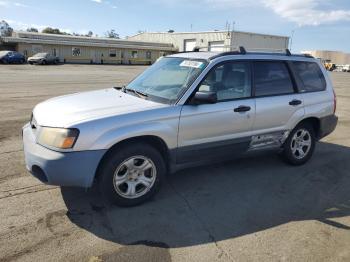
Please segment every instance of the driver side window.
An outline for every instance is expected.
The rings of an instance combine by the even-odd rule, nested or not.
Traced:
[[[242,98],[247,98],[251,96],[251,68],[249,62],[230,62],[219,65],[208,73],[204,80],[199,88],[199,91],[204,92],[209,91],[217,93],[218,101],[224,101]]]

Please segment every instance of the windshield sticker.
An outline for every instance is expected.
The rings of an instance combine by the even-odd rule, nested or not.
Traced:
[[[203,66],[203,62],[189,60],[185,60],[179,64],[181,65],[179,66],[185,67],[200,68]]]

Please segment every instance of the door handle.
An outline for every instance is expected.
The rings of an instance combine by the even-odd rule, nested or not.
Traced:
[[[250,106],[246,106],[242,105],[234,109],[234,112],[246,112],[251,110],[251,107]]]
[[[302,104],[302,101],[300,100],[294,99],[288,103],[290,104],[288,105],[295,106]]]

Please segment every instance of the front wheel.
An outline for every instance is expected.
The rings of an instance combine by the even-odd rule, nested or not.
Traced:
[[[284,158],[289,164],[296,165],[301,165],[307,162],[311,157],[313,153],[315,146],[316,141],[315,136],[315,132],[313,128],[310,124],[306,123],[302,123],[295,128],[290,134],[287,140],[285,141],[284,146],[283,154]]]
[[[166,167],[163,159],[160,153],[154,148],[147,144],[130,144],[132,145],[122,147],[112,151],[103,161],[99,173],[99,185],[100,191],[105,199],[109,202],[121,206],[134,206],[142,203],[151,198],[159,189],[164,176],[166,172]]]

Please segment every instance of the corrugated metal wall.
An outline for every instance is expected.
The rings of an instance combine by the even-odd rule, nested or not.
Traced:
[[[338,51],[317,50],[316,50],[311,50],[313,51],[302,51],[302,53],[310,54],[316,58],[320,58],[324,60],[329,60],[333,63],[340,65],[350,64],[350,54]]]
[[[144,33],[127,38],[130,40],[143,41],[166,43],[173,44],[175,48],[178,48],[180,52],[184,51],[184,44],[185,40],[196,39],[196,46],[202,49],[207,49],[209,45],[209,42],[216,41],[224,41],[224,47],[225,45],[229,51],[230,45],[230,37],[227,32],[223,32],[214,32],[192,33]]]
[[[239,46],[243,46],[247,49],[267,49],[280,50],[288,48],[289,41],[289,37],[258,34],[243,32],[234,32],[220,31],[214,32],[203,32],[195,33],[197,32],[183,33],[150,33],[146,32],[128,38],[129,40],[157,42],[164,43],[172,43],[180,52],[184,50],[184,44],[185,40],[192,39],[196,39],[196,46],[202,49],[208,50],[209,42],[219,41],[223,41],[226,51],[230,50]]]
[[[244,46],[247,50],[251,49],[264,50],[283,50],[288,48],[289,42],[289,38],[287,37],[283,37],[259,34],[240,32],[234,32],[232,36],[232,45],[231,43],[232,48],[234,48],[240,46]]]

